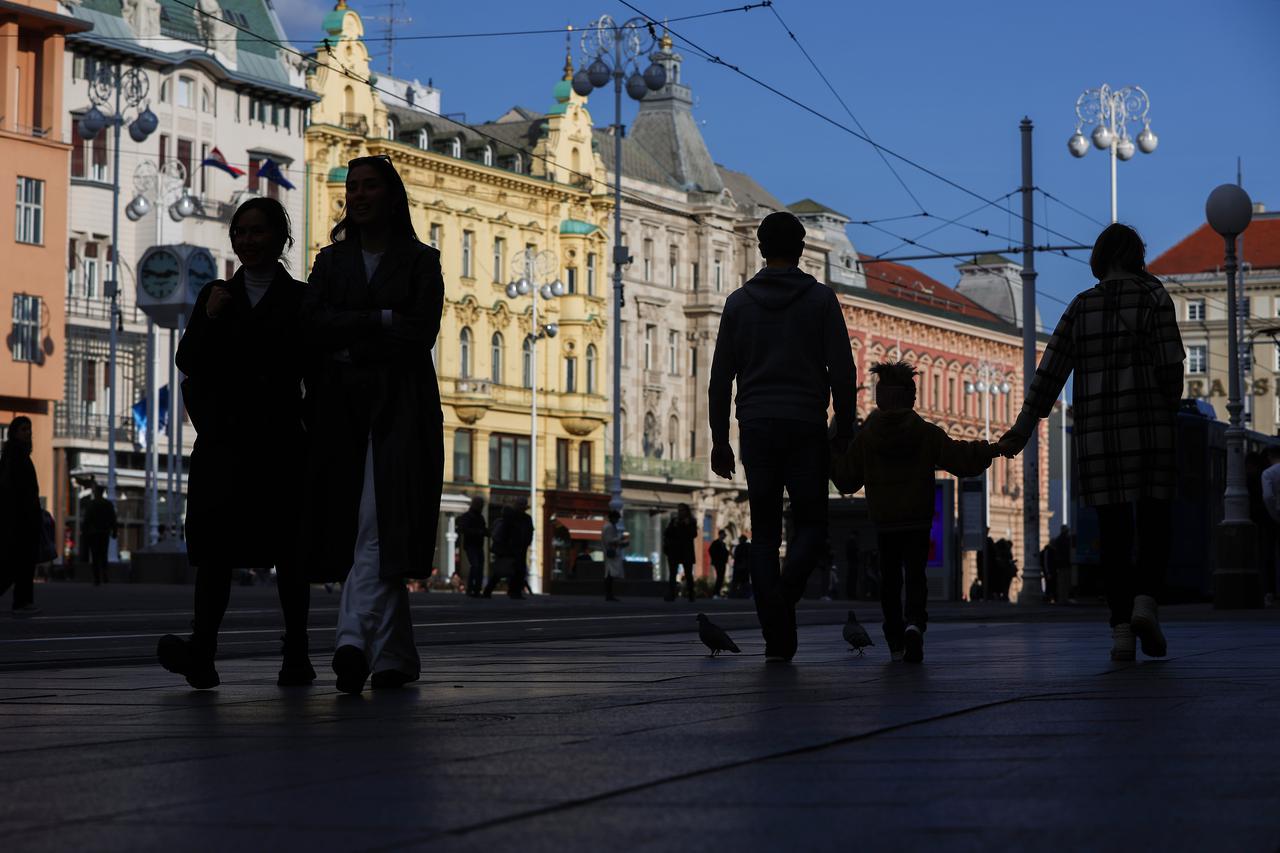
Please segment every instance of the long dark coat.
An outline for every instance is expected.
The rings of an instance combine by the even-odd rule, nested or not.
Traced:
[[[309,449],[303,488],[304,501],[303,547],[312,581],[344,580],[353,562],[366,449],[371,433],[382,578],[426,578],[432,570],[444,465],[442,410],[431,351],[440,328],[444,291],[439,252],[417,240],[389,246],[371,280],[366,279],[360,243],[352,239],[329,245],[317,255],[303,299],[303,327],[311,362],[307,370],[305,407]]]
[[[190,463],[186,529],[189,562],[200,568],[270,568],[290,572],[297,564],[297,477],[302,465],[305,434],[302,423],[302,361],[298,336],[298,319],[304,285],[277,264],[275,279],[256,306],[250,306],[241,270],[230,280],[211,282],[200,293],[176,354],[176,366],[184,373],[183,400],[197,433]],[[213,286],[229,288],[233,301],[217,319],[207,317],[206,305]]]
[[[696,520],[692,518],[683,521],[678,515],[669,522],[664,532],[664,550],[670,562],[688,566],[692,565],[695,560],[695,541],[699,532]]]
[[[36,472],[29,453],[18,450],[15,445],[0,453],[0,567],[33,564],[37,562],[42,523],[42,512],[39,501],[39,490]]]
[[[1042,357],[1015,430],[1029,435],[1029,414],[1037,420],[1048,416],[1068,376],[1073,373],[1074,447],[1078,461],[1080,494],[1084,504],[1092,506],[1133,502],[1142,497],[1172,499],[1176,483],[1176,462],[1174,454],[1175,418],[1183,386],[1183,348],[1173,303],[1160,281],[1151,275],[1103,281],[1075,297],[1060,319]]]

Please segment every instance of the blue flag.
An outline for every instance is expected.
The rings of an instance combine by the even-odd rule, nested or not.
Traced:
[[[132,406],[132,413],[136,428],[137,436],[135,443],[140,447],[145,449],[146,445],[148,414],[146,396]],[[157,433],[163,434],[168,427],[169,391],[167,384],[158,390],[158,406],[159,412]]]
[[[258,177],[261,179],[269,180],[286,189],[295,189],[294,184],[289,181],[282,173],[278,164],[270,158],[265,158],[258,168]]]

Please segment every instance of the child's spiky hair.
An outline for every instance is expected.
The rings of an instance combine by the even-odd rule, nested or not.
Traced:
[[[871,367],[870,371],[877,376],[879,384],[888,387],[898,387],[915,390],[915,377],[918,373],[912,365],[904,361],[895,362],[878,362]]]

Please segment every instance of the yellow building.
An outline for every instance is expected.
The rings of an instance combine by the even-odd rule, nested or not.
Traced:
[[[537,489],[534,507],[536,571],[531,563],[530,582],[534,592],[590,544],[566,540],[563,531],[595,527],[571,521],[602,518],[608,502],[603,476],[608,405],[608,289],[605,275],[609,202],[601,159],[592,147],[591,117],[565,77],[554,86],[554,106],[536,119],[516,108],[492,123],[465,128],[440,117],[439,92],[415,82],[371,75],[361,18],[341,0],[323,22],[324,36],[308,68],[308,87],[322,98],[312,108],[306,133],[305,254],[309,261],[328,241],[328,232],[343,213],[347,162],[362,155],[388,155],[405,181],[417,235],[440,250],[446,287],[444,317],[434,353],[444,410],[446,470],[437,566],[444,577],[455,568],[453,522],[472,495],[487,497],[490,516],[510,498]],[[533,295],[508,298],[506,284],[522,275],[526,250],[539,259],[530,275],[535,286],[560,279],[565,295],[538,303],[538,329],[556,324],[558,334],[533,341]],[[535,389],[537,410],[536,442],[531,439]]]

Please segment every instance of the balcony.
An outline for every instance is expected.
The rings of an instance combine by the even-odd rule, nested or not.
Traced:
[[[624,477],[632,476],[663,479],[669,482],[676,480],[701,482],[706,479],[707,462],[699,460],[670,460],[652,457],[622,456],[622,470]],[[605,471],[612,472],[612,457],[606,456]]]
[[[110,301],[105,297],[68,296],[66,300],[66,310],[68,318],[82,318],[107,321],[110,315]],[[137,323],[145,321],[145,316],[139,311],[135,305],[125,305],[121,304],[120,309],[123,322]]]
[[[341,112],[341,123],[342,127],[361,134],[367,136],[369,132],[369,125],[367,116],[362,113],[354,112]]]
[[[601,494],[607,492],[605,475],[588,472],[583,472],[552,470],[546,470],[544,479],[543,488],[550,490],[584,492]]]
[[[72,406],[62,402],[55,402],[55,437],[83,440],[107,441],[110,422],[106,414],[73,411]],[[136,428],[131,411],[123,415],[118,415],[115,438],[118,443],[135,444]]]

